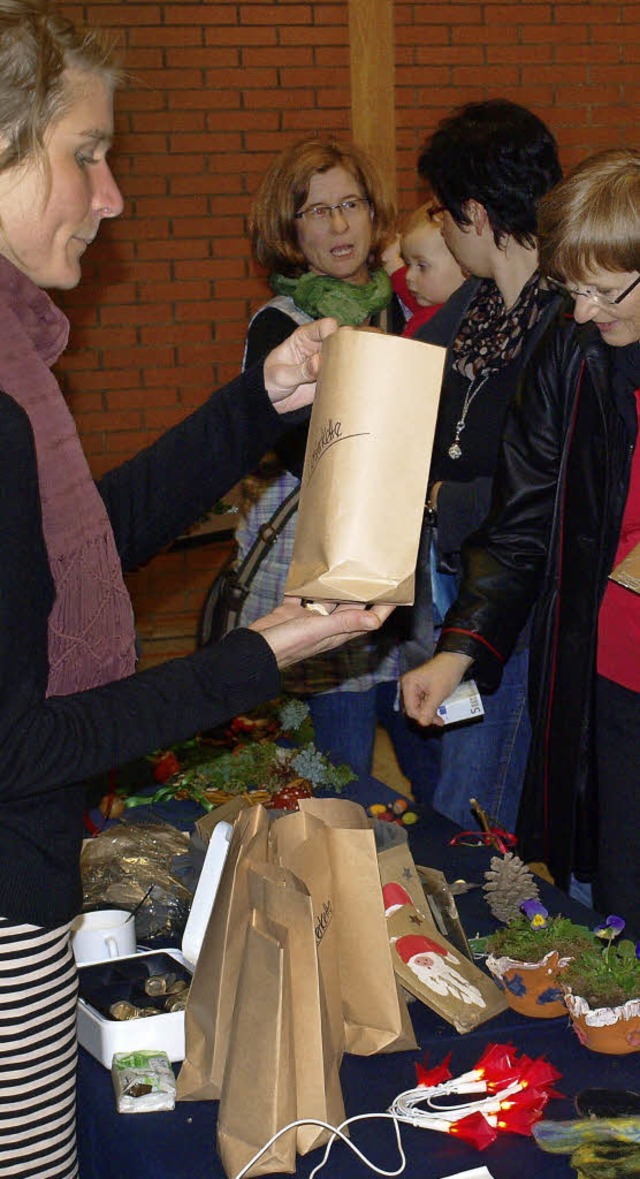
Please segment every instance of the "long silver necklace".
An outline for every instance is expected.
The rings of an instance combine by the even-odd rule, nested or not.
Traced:
[[[456,424],[454,438],[452,443],[448,449],[448,455],[453,460],[459,460],[462,456],[462,449],[460,445],[460,438],[465,428],[467,416],[471,405],[487,381],[490,374],[486,374],[479,378],[474,379],[470,384],[466,392],[460,417]]]

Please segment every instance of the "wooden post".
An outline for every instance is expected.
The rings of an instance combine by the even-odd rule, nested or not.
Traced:
[[[349,10],[352,136],[355,143],[368,150],[382,168],[394,195],[397,187],[396,172],[395,67],[393,0],[348,0]]]

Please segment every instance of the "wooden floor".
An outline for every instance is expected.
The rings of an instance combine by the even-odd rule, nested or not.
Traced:
[[[403,775],[398,765],[390,738],[384,728],[378,725],[374,749],[373,766],[373,776],[377,778],[398,792],[411,797],[411,789],[409,781]]]

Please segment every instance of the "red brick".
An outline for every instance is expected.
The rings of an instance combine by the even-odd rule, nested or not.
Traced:
[[[127,4],[125,9],[119,4],[108,3],[100,5],[91,5],[91,20],[98,26],[104,28],[115,26],[129,29],[133,26],[158,25],[161,19],[161,6],[155,3],[145,4]]]
[[[487,25],[512,23],[515,19],[516,23],[524,25],[547,23],[551,24],[552,16],[556,17],[560,4],[540,4],[534,3],[512,4],[486,3],[485,16]],[[592,6],[589,6],[589,14]]]
[[[277,41],[277,33],[275,28],[257,27],[250,27],[246,26],[220,27],[213,29],[205,29],[205,43],[211,43],[217,45],[229,44],[243,47],[257,45],[275,45]]]
[[[275,67],[269,68],[265,67],[260,69],[255,68],[249,69],[240,66],[235,70],[223,70],[213,69],[204,72],[204,82],[205,88],[225,90],[233,88],[243,90],[274,87],[278,85],[278,74]]]
[[[141,47],[157,46],[161,47],[181,45],[202,45],[204,41],[202,28],[196,24],[191,25],[186,24],[182,27],[174,27],[168,28],[163,26],[143,29],[130,29],[127,34],[127,42],[130,48],[130,53],[127,58],[130,68],[131,64],[129,58],[133,57],[135,52]]]
[[[226,3],[187,4],[187,3],[177,5],[165,4],[163,8],[164,20],[167,25],[190,26],[236,25],[236,13],[234,4]]]
[[[241,4],[240,9],[240,24],[245,25],[255,25],[278,26],[285,23],[289,26],[295,24],[304,25],[311,24],[313,19],[317,22],[319,11],[323,6],[315,2],[315,4],[293,4],[287,7],[286,13],[278,6],[270,4],[261,6],[248,4]]]
[[[218,112],[238,109],[240,105],[240,92],[231,90],[218,90],[211,88],[206,92],[200,87],[192,91],[187,89],[173,92],[167,96],[167,104],[169,109],[193,109]]]
[[[328,26],[323,28],[287,27],[279,29],[279,41],[283,46],[296,45],[324,45],[328,46],[337,44],[341,45],[348,44],[345,29],[334,26]]]
[[[581,25],[586,23],[588,27],[593,24],[615,24],[623,10],[623,6],[597,5],[593,3],[582,6],[576,6],[556,3],[553,8],[554,14],[554,21],[557,25],[570,24],[576,24]]]

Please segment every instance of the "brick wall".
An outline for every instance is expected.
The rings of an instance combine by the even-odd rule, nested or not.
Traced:
[[[292,140],[314,132],[349,134],[348,3],[292,0],[172,0],[105,0],[83,7],[65,5],[69,15],[115,29],[121,36],[132,82],[118,96],[113,168],[127,199],[123,218],[103,225],[99,239],[85,257],[82,285],[59,299],[72,320],[71,346],[60,370],[94,472],[98,474],[134,452],[203,401],[210,390],[239,371],[247,318],[268,294],[264,279],[251,267],[245,222],[253,193],[273,155]],[[640,48],[640,4],[551,3],[462,0],[406,3],[396,0],[396,94],[399,198],[405,210],[418,201],[414,161],[425,135],[454,104],[499,95],[527,104],[549,123],[559,140],[566,165],[601,147],[634,143]],[[197,615],[207,586],[227,549],[222,544],[163,555],[128,579],[148,662],[192,649]]]

